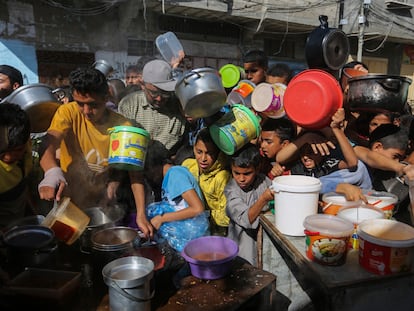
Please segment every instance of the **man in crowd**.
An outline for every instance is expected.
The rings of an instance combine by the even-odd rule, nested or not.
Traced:
[[[157,59],[149,62],[144,66],[143,75],[142,91],[132,93],[122,99],[118,107],[118,111],[123,115],[131,120],[135,120],[138,126],[143,128],[149,132],[152,139],[161,142],[173,155],[180,146],[182,142],[186,128],[186,120],[182,112],[179,101],[174,95],[174,91],[177,80],[173,79],[171,66],[167,62]]]
[[[23,85],[23,77],[20,71],[17,69],[11,66],[7,65],[0,65],[0,100],[4,99],[5,98],[13,92],[14,90]]]
[[[124,184],[125,176],[130,179],[127,184],[132,191],[133,199],[137,214],[136,221],[139,227],[146,236],[153,236],[153,228],[146,218],[145,209],[145,194],[142,174],[136,171],[121,171],[108,166],[110,137],[107,129],[122,125],[131,125],[131,123],[122,116],[106,107],[106,103],[108,99],[108,84],[105,76],[99,71],[93,68],[73,70],[69,77],[74,101],[60,106],[54,115],[45,140],[45,149],[41,157],[40,164],[45,173],[44,178],[39,185],[40,198],[47,200],[60,200],[62,195],[67,195],[78,207],[83,208],[94,206],[104,206],[108,203],[118,199],[119,187]],[[56,158],[56,151],[60,147],[60,159]]]

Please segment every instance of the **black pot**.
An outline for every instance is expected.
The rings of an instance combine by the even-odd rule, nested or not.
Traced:
[[[305,55],[309,69],[325,69],[338,70],[347,62],[350,50],[348,38],[342,30],[335,28],[328,28],[328,17],[324,15],[319,16],[320,26],[314,29],[307,38],[305,49]]]
[[[380,75],[369,74],[364,76],[355,77],[348,80],[349,88],[345,97],[345,101],[344,106],[351,111],[370,111],[374,112],[378,111],[403,112],[406,104],[408,93],[408,89],[412,81],[410,78],[400,76]]]
[[[21,225],[13,228],[4,233],[2,243],[7,247],[7,257],[9,262],[15,264],[22,266],[29,266],[36,267],[46,263],[50,258],[52,253],[57,249],[57,245],[53,231],[50,228],[38,225]]]

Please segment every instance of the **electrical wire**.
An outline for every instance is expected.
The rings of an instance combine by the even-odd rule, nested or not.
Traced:
[[[97,5],[86,8],[79,8],[72,6],[65,5],[59,2],[52,0],[42,0],[42,2],[50,6],[57,8],[62,9],[74,15],[83,16],[91,16],[100,15],[108,11],[117,4],[121,2],[124,2],[124,0],[118,0],[106,1],[102,4]]]

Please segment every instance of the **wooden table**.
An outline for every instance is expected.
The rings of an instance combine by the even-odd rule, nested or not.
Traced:
[[[270,214],[260,215],[261,235],[264,240],[269,238],[276,250],[282,257],[302,288],[310,297],[314,306],[318,310],[408,310],[414,310],[414,272],[410,272],[384,276],[375,275],[362,268],[358,262],[358,250],[352,250],[348,254],[345,264],[341,266],[326,266],[310,261],[305,254],[305,238],[288,236],[281,233],[274,225],[274,215]],[[263,264],[261,257],[258,262]]]
[[[232,271],[227,277],[216,280],[201,280],[192,276],[185,277],[181,282],[181,287],[174,295],[169,298],[168,303],[156,310],[159,311],[182,311],[186,310],[191,311],[195,310],[200,311],[220,311],[243,310],[273,310],[272,301],[272,297],[275,292],[275,284],[276,276],[270,273],[259,269],[237,258],[234,263]]]

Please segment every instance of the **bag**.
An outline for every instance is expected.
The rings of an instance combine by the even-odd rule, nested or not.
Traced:
[[[171,247],[180,252],[183,250],[185,245],[190,241],[196,238],[210,234],[209,229],[209,223],[206,211],[194,217],[178,221],[166,222],[162,224],[158,231],[159,235],[167,240]],[[155,202],[148,205],[146,210],[148,218],[151,219],[156,216],[162,214],[176,211],[175,207],[167,202],[162,201],[160,202]]]

